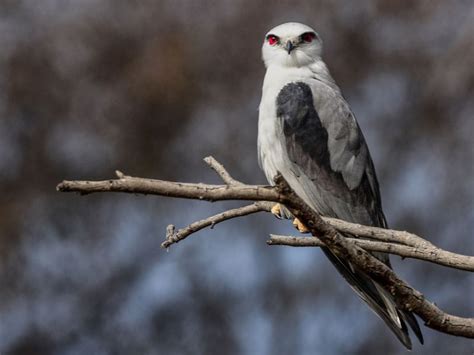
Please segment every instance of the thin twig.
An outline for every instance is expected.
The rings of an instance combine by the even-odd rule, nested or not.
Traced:
[[[366,251],[377,252],[382,252],[397,255],[406,258],[410,258],[422,260],[441,265],[468,271],[473,271],[474,269],[469,263],[465,263],[463,258],[467,258],[474,259],[471,257],[450,253],[433,246],[427,247],[416,247],[390,242],[351,238],[351,241]],[[326,245],[317,237],[301,237],[270,234],[270,238],[267,242],[268,245],[277,245],[297,247],[321,247]],[[448,253],[454,255],[448,258],[438,256],[442,253]]]
[[[260,201],[252,204],[245,206],[229,210],[195,222],[182,229],[176,231],[173,225],[168,226],[167,231],[166,240],[161,245],[162,248],[169,248],[173,244],[178,242],[184,239],[190,235],[200,230],[210,226],[211,228],[215,225],[223,221],[263,211]]]
[[[222,164],[219,163],[214,157],[210,156],[208,156],[203,159],[221,178],[227,185],[232,186],[240,186],[244,185],[244,184],[234,179],[227,171]]]
[[[434,246],[433,244],[414,234],[403,231],[397,231],[376,227],[360,225],[361,224],[347,222],[342,220],[327,217],[323,217],[324,221],[325,221],[342,233],[348,233],[357,237],[362,237],[384,241],[391,242],[396,242],[416,247]]]

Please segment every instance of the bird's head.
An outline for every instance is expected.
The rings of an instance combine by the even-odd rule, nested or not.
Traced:
[[[274,65],[290,67],[299,67],[308,65],[320,58],[322,51],[322,42],[318,34],[310,27],[304,24],[291,22],[282,24],[272,29],[266,34],[262,48],[262,56],[266,66]]]

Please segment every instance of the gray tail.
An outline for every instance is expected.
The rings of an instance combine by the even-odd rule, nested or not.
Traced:
[[[410,326],[416,336],[423,345],[423,336],[415,316],[410,312],[398,309],[395,302],[390,294],[363,272],[357,269],[349,263],[339,258],[328,249],[323,247],[321,248],[340,273],[346,280],[363,301],[365,301],[369,306],[386,324],[403,344],[407,348],[411,350],[412,346],[406,323]]]

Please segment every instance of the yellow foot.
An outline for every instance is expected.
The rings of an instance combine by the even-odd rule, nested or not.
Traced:
[[[271,208],[271,213],[279,219],[281,219],[283,218],[281,213],[281,205],[278,203]]]
[[[295,228],[301,233],[308,233],[310,232],[308,228],[297,218],[295,218],[292,223]]]

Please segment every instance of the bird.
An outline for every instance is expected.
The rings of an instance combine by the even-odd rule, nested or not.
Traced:
[[[274,27],[265,35],[262,47],[262,58],[266,68],[259,108],[258,131],[258,161],[269,183],[274,186],[274,177],[280,173],[295,193],[311,208],[321,215],[364,225],[388,228],[381,201],[379,186],[373,162],[365,139],[354,114],[322,59],[322,41],[320,35],[312,28],[302,23],[290,22]],[[412,312],[398,308],[391,294],[364,272],[348,261],[337,256],[328,248],[322,247],[324,253],[351,287],[385,323],[407,349],[412,347],[407,323],[411,328],[422,345],[423,336],[417,321]],[[271,210],[278,218],[292,218],[291,214],[283,205],[275,204]],[[372,252],[374,256],[391,268],[388,254]],[[295,218],[293,224],[303,233],[309,230]]]

